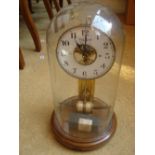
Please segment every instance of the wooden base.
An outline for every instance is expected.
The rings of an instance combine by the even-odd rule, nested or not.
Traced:
[[[116,129],[116,125],[117,123],[115,113],[113,116],[110,124],[108,128],[108,131],[107,129],[105,134],[105,131],[100,137],[93,139],[89,139],[87,140],[81,139],[71,136],[64,132],[64,131],[60,126],[56,117],[55,112],[53,112],[51,121],[52,125],[52,129],[54,133],[55,137],[58,142],[71,149],[82,151],[86,151],[93,150],[99,147],[107,142],[113,135]]]

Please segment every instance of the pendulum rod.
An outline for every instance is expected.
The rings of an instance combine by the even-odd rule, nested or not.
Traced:
[[[78,82],[79,86],[78,90],[80,99],[84,101],[85,104],[88,100],[89,101],[91,102],[93,100],[95,89],[95,80],[79,80]]]

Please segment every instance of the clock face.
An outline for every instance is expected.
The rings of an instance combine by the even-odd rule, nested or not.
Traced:
[[[82,79],[94,79],[102,76],[108,72],[112,66],[114,62],[115,58],[115,48],[113,43],[111,39],[104,33],[97,29],[93,27],[94,28],[87,26],[79,26],[68,30],[62,34],[58,42],[56,53],[58,62],[63,69],[70,75],[77,78]]]

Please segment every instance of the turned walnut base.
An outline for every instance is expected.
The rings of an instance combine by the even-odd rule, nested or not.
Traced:
[[[115,114],[113,115],[112,120],[109,127],[108,127],[109,129],[98,138],[95,139],[83,140],[77,138],[69,135],[64,132],[61,128],[58,122],[56,117],[55,112],[53,112],[51,121],[52,125],[52,129],[54,133],[55,137],[58,142],[71,149],[82,151],[87,151],[95,149],[104,144],[112,137],[116,129],[116,118]]]

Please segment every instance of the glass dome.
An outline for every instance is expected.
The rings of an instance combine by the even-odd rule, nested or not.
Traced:
[[[53,129],[58,141],[67,146],[74,149],[87,150],[91,150],[101,143],[103,143],[113,135],[116,127],[116,118],[113,110],[117,91],[120,67],[121,67],[121,60],[124,42],[124,38],[122,26],[116,15],[106,7],[99,4],[89,2],[83,2],[81,3],[74,3],[64,8],[54,17],[49,26],[47,33],[47,46],[52,89],[52,94],[54,107],[54,111],[52,119]],[[83,145],[88,143],[90,145]]]

